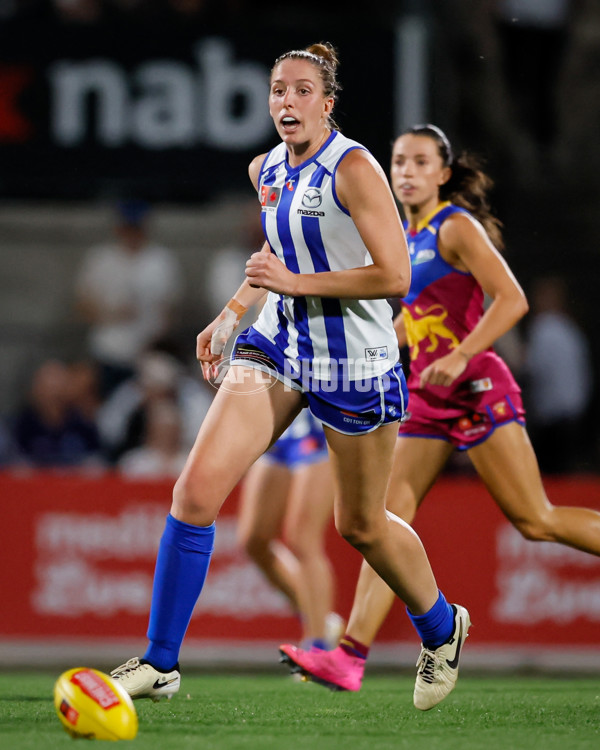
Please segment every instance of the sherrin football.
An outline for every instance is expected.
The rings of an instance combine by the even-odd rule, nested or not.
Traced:
[[[138,728],[138,717],[131,698],[120,684],[108,675],[95,669],[80,667],[65,671],[57,680],[54,687],[54,704],[59,718],[64,728],[72,737],[105,740],[129,740],[135,738]]]

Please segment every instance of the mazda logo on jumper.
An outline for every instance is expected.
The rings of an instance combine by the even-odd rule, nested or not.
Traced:
[[[322,196],[320,188],[310,187],[304,193],[302,200],[302,205],[308,208],[313,209],[317,208],[321,205],[322,201]]]

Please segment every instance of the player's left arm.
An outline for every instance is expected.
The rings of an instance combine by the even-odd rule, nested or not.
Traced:
[[[480,222],[464,214],[452,214],[441,226],[438,237],[438,246],[443,258],[457,269],[470,272],[479,283],[492,301],[474,329],[447,355],[430,364],[421,375],[421,384],[449,385],[463,373],[472,356],[489,348],[499,338],[515,325],[528,312],[528,304],[523,291],[506,262],[491,242]]]
[[[278,293],[296,296],[304,295],[356,299],[371,299],[406,296],[410,283],[410,264],[406,240],[398,211],[386,177],[380,166],[368,152],[354,149],[345,156],[336,171],[336,189],[339,200],[348,210],[373,262],[368,265],[349,269],[308,274],[293,274],[273,255],[255,253],[247,263],[246,274],[251,283]]]
[[[408,341],[404,318],[402,311],[400,311],[396,316],[393,321],[395,331],[397,336],[398,342],[399,347],[401,348],[407,345]]]

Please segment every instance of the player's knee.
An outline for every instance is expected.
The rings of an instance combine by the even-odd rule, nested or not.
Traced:
[[[369,549],[375,542],[378,537],[376,527],[368,519],[353,517],[345,517],[336,518],[336,528],[339,534],[349,543],[358,550],[362,552]]]
[[[538,517],[514,519],[512,522],[515,527],[524,538],[530,541],[554,541],[554,536],[551,525],[551,518],[549,513]]]
[[[202,492],[198,490],[196,483],[192,481],[183,474],[175,482],[173,490],[173,507],[177,512],[177,517],[192,517],[196,518],[203,515],[207,509],[205,507],[202,501]],[[207,525],[213,522],[208,520]]]

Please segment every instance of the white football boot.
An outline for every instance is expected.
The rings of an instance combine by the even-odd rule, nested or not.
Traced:
[[[337,647],[342,636],[344,635],[347,622],[336,612],[330,612],[326,615],[325,622],[325,635],[324,639],[329,650],[332,650]]]
[[[426,649],[423,645],[417,664],[417,674],[413,697],[415,708],[422,710],[429,710],[443,700],[454,689],[458,676],[458,669],[460,653],[471,623],[468,611],[462,606],[453,604],[455,626],[451,638],[435,650]]]
[[[145,661],[136,657],[129,660],[124,664],[111,671],[110,676],[120,683],[132,699],[149,698],[156,702],[165,696],[169,701],[173,695],[179,691],[180,685],[180,673],[177,667],[169,672],[161,672]]]

